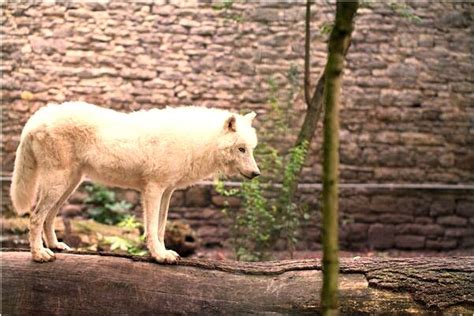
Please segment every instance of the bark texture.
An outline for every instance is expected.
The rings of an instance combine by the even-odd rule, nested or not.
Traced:
[[[336,12],[335,23],[332,29],[328,45],[329,49],[328,58],[325,70],[324,100],[325,106],[323,152],[323,180],[322,203],[322,220],[323,224],[322,237],[324,270],[323,286],[321,297],[323,314],[329,315],[337,312],[339,306],[338,297],[338,273],[339,269],[338,254],[338,195],[339,173],[339,112],[342,78],[345,54],[350,44],[354,17],[358,8],[358,2],[346,2],[338,1],[336,5]]]
[[[148,257],[121,256],[105,253],[100,254],[78,253],[58,254],[55,262],[43,264],[33,263],[28,252],[4,249],[0,255],[3,273],[2,288],[2,313],[10,315],[102,315],[194,314],[205,315],[236,314],[317,314],[320,308],[321,262],[313,259],[257,263],[184,259],[177,265],[162,265],[155,263]],[[341,313],[350,314],[398,313],[443,311],[450,312],[474,312],[474,292],[473,285],[474,257],[447,258],[388,259],[384,258],[341,259],[340,293]]]

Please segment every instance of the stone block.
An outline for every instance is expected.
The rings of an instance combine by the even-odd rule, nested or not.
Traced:
[[[425,237],[423,236],[411,235],[399,235],[395,237],[395,247],[401,249],[420,249],[424,248],[425,244]]]
[[[375,212],[380,213],[388,213],[392,214],[396,212],[396,208],[397,200],[395,196],[384,195],[382,196],[376,196],[372,197],[370,204],[370,209]]]
[[[428,239],[426,242],[426,246],[424,246],[428,249],[435,250],[446,250],[453,249],[457,246],[457,241],[454,239],[442,239],[432,240]]]
[[[74,204],[66,204],[68,205],[64,205],[61,209],[61,215],[65,217],[74,217],[83,215],[83,207],[82,205]]]
[[[139,69],[133,69],[127,68],[121,70],[120,75],[121,77],[129,79],[153,79],[157,77],[157,72],[153,70]]]
[[[368,236],[368,230],[369,226],[368,224],[360,223],[354,223],[348,225],[348,232],[347,239],[352,242],[353,241],[366,241]]]
[[[445,229],[441,225],[433,224],[424,225],[422,224],[413,224],[401,224],[396,226],[396,231],[397,235],[407,235],[405,234],[420,235],[430,237],[443,236]]]
[[[409,215],[399,214],[382,214],[380,217],[380,222],[385,223],[396,224],[405,223],[409,223],[413,222],[413,216]]]
[[[459,201],[456,206],[456,214],[465,217],[470,218],[474,217],[474,201]]]
[[[453,228],[446,228],[445,235],[447,237],[459,237],[470,236],[474,236],[474,229],[470,228],[464,228],[457,227]]]
[[[212,203],[217,206],[220,207],[231,207],[233,208],[240,207],[241,203],[241,199],[238,197],[233,196],[225,197],[221,195],[216,195],[212,196]]]
[[[446,199],[436,200],[431,204],[430,209],[430,215],[433,216],[447,215],[452,214],[454,213],[455,203],[454,198],[444,198]]]
[[[418,216],[420,217],[415,217],[414,223],[421,224],[425,224],[423,225],[430,224],[434,223],[434,219],[432,217]]]
[[[468,222],[469,221],[465,218],[454,215],[450,215],[452,216],[444,216],[438,217],[437,222],[439,224],[447,226],[466,226]]]
[[[181,190],[174,192],[171,198],[170,205],[171,206],[175,207],[179,207],[184,205],[184,192]]]
[[[393,247],[395,242],[394,238],[395,236],[395,227],[392,225],[373,224],[369,227],[368,232],[368,246],[378,250],[382,250],[389,249]]]
[[[131,190],[127,190],[123,192],[123,199],[134,206],[140,204],[140,193],[136,191]]]
[[[209,190],[205,187],[201,186],[195,186],[191,187],[185,191],[185,206],[202,207],[209,206],[209,205],[211,201],[210,194]]]
[[[351,214],[351,218],[356,222],[361,223],[372,223],[381,222],[379,221],[379,217],[377,214],[363,213],[358,213]]]
[[[459,247],[462,248],[470,248],[472,250],[474,247],[474,238],[470,237],[466,238],[463,238],[459,244]],[[474,255],[474,251],[471,251],[471,255]]]
[[[354,213],[359,212],[363,213],[365,212],[369,212],[370,208],[369,203],[369,199],[367,196],[359,195],[357,196],[353,196],[345,198],[342,198],[340,202],[340,207],[341,211],[349,213]],[[315,194],[311,194],[312,196]]]
[[[415,214],[424,214],[428,212],[429,208],[429,204],[423,198],[419,196],[415,197],[399,196],[401,197],[397,197],[396,210],[397,213],[410,215]]]
[[[74,192],[69,199],[69,202],[73,204],[80,204],[85,203],[85,202],[89,195],[87,194],[89,193],[79,190],[78,190]]]
[[[434,135],[430,133],[410,132],[404,132],[400,134],[401,140],[401,141],[409,145],[440,145],[444,142],[442,138],[440,136]]]

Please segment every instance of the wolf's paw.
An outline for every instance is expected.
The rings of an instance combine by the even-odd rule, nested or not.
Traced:
[[[58,242],[53,246],[49,248],[56,249],[62,251],[70,251],[73,249],[66,244],[67,243],[62,242]]]
[[[47,262],[54,261],[56,258],[54,254],[50,249],[46,248],[39,248],[41,249],[33,250],[32,253],[32,257],[33,261],[38,262]]]
[[[164,250],[153,255],[153,256],[157,262],[162,263],[173,264],[177,263],[177,262],[180,258],[179,254],[172,250]]]

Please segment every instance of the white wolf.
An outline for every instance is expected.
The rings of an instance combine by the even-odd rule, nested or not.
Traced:
[[[20,215],[30,210],[38,195],[37,203],[30,217],[30,244],[33,260],[43,262],[55,260],[54,254],[50,249],[71,249],[65,244],[58,241],[53,228],[53,221],[60,207],[80,184],[84,176],[108,185],[135,189],[142,193],[145,233],[148,247],[152,256],[159,262],[173,263],[179,258],[178,254],[165,248],[164,235],[170,198],[175,189],[186,187],[217,172],[229,175],[238,173],[250,179],[261,174],[253,156],[253,151],[257,144],[256,130],[250,125],[255,116],[253,112],[244,116],[222,110],[199,107],[183,107],[125,113],[118,112],[82,102],[69,102],[59,105],[49,105],[36,112],[29,120],[22,131],[20,144],[17,150],[11,188],[11,196],[14,207]],[[46,246],[41,241],[42,232]]]

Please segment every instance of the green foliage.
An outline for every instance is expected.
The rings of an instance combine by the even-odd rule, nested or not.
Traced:
[[[324,22],[321,27],[320,30],[320,34],[323,35],[329,35],[332,31],[334,25],[333,24],[328,22]]]
[[[395,2],[390,3],[390,5],[391,9],[402,17],[412,22],[418,23],[422,22],[422,19],[414,13],[412,8],[410,7],[405,3]]]
[[[231,9],[234,1],[232,0],[223,0],[222,2],[214,3],[212,6],[213,9],[218,11],[221,10],[226,10]]]
[[[230,229],[234,251],[237,260],[246,261],[257,261],[267,259],[269,255],[268,253],[272,245],[271,240],[275,233],[276,209],[269,205],[269,201],[263,196],[262,190],[262,186],[259,179],[255,178],[249,181],[245,181],[239,189],[226,189],[222,181],[218,180],[216,183],[216,191],[223,196],[238,196],[242,198],[242,211],[231,212],[226,207],[223,211],[231,220],[231,225]]]
[[[129,229],[133,229],[143,227],[142,223],[138,221],[134,215],[132,215],[126,214],[123,219],[119,222],[117,226]]]
[[[224,0],[221,2],[217,2],[212,5],[212,9],[216,10],[217,11],[224,11],[226,14],[226,18],[237,22],[240,23],[244,22],[245,19],[244,19],[243,15],[236,13],[231,13],[232,5],[233,7],[234,1],[232,0]]]
[[[131,208],[133,206],[125,201],[117,201],[114,192],[100,185],[94,184],[86,186],[86,190],[89,194],[89,195],[85,202],[92,206],[88,208],[88,213],[90,217],[98,222],[111,225],[117,224],[126,218],[128,212]]]
[[[289,124],[292,118],[290,110],[297,92],[299,83],[297,66],[292,65],[288,70],[286,79],[290,87],[286,90],[282,90],[280,84],[272,77],[266,81],[269,88],[268,102],[271,108],[266,121],[275,124],[269,128],[263,127],[259,136],[262,140],[255,150],[255,156],[264,174],[260,177],[244,182],[240,188],[226,188],[221,180],[216,181],[216,191],[223,196],[236,196],[242,198],[242,207],[240,211],[230,211],[227,207],[223,211],[231,220],[231,239],[237,260],[248,261],[256,261],[269,259],[271,250],[279,239],[284,238],[291,256],[297,241],[297,233],[302,218],[308,219],[309,215],[307,208],[299,207],[290,200],[290,184],[295,178],[299,169],[304,163],[309,146],[306,142],[284,154],[270,144],[289,132]],[[273,189],[272,182],[282,182],[282,188],[278,194],[279,198],[268,198]]]
[[[110,250],[113,251],[120,250],[128,253],[132,255],[141,256],[147,255],[147,251],[143,249],[136,243],[130,240],[117,236],[108,236],[104,237],[104,243],[105,243],[110,245]]]
[[[278,216],[281,227],[280,226],[281,235],[285,238],[287,246],[292,258],[297,240],[297,231],[300,226],[300,221],[302,218],[306,220],[310,217],[309,211],[307,207],[302,207],[298,208],[296,204],[291,199],[291,186],[296,178],[298,172],[304,164],[308,151],[309,144],[306,140],[302,144],[290,149],[288,162],[285,167],[281,192],[278,205],[279,212]]]

